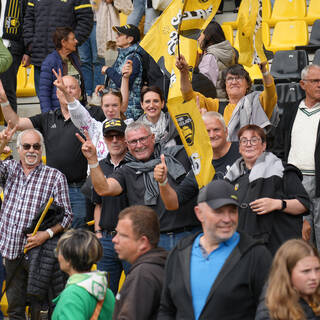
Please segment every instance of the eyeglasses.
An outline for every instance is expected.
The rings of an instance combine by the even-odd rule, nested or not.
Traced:
[[[320,84],[320,79],[301,79],[304,81],[308,81],[313,85],[318,84],[316,85]]]
[[[260,140],[261,142],[261,138],[255,137],[254,137],[250,139],[244,138],[244,137],[240,139],[240,143],[242,146],[246,146],[248,143],[249,141],[252,146],[253,146],[257,145]]]
[[[244,77],[238,76],[231,76],[226,78],[226,82],[231,83],[234,81],[238,82],[242,80],[243,78],[244,80]]]
[[[115,140],[119,140],[125,137],[124,136],[123,134],[107,134],[103,136],[109,141],[111,141],[115,138],[117,139]]]
[[[33,148],[33,149],[38,151],[39,150],[41,149],[41,144],[37,143],[33,144],[24,143],[22,146],[22,148],[25,150],[29,150],[32,146]]]
[[[150,133],[149,135],[142,137],[141,138],[128,141],[127,140],[127,144],[131,146],[132,147],[136,146],[138,143],[139,142],[144,145],[146,144],[148,139],[151,135]]]

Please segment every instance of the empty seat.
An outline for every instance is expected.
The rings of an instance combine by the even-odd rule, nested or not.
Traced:
[[[314,64],[320,65],[320,49],[318,49],[315,53],[313,61],[313,65]]]
[[[295,20],[304,19],[306,16],[306,0],[275,0],[273,8],[270,19],[264,19],[268,24],[274,26],[277,22],[282,21]]]
[[[288,51],[279,51],[275,53],[272,63],[271,68],[271,73],[275,80],[279,79],[282,80],[286,80],[286,82],[291,81],[296,81],[300,79],[302,69],[308,65],[308,56],[305,50],[290,50]]]
[[[277,85],[276,83],[276,88],[278,99],[278,105],[280,113],[281,114],[282,114],[284,109],[291,104],[299,101],[304,98],[305,98],[305,94],[304,90],[302,90],[299,84],[300,83],[278,83]]]
[[[316,20],[313,25],[312,27],[312,31],[311,32],[309,44],[312,45],[320,45],[320,20]],[[319,1],[320,3],[320,0]]]
[[[240,15],[249,11],[250,1],[251,0],[242,0],[240,4],[240,5],[236,20],[235,21],[225,22],[221,25],[226,25],[230,26],[234,29],[236,29],[238,28],[239,20]],[[262,0],[262,19],[267,20],[269,20],[271,15],[271,5],[270,0]]]
[[[310,0],[308,8],[307,15],[305,18],[308,24],[313,24],[315,20],[319,19],[320,15],[320,1],[318,0]]]
[[[299,21],[284,21],[276,23],[273,33],[271,41],[270,46],[266,46],[267,49],[274,52],[282,50],[294,50],[296,46],[304,46],[308,44],[308,32],[307,23],[301,20]]]

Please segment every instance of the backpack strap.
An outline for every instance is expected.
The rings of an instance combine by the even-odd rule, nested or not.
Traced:
[[[105,299],[101,300],[99,300],[96,305],[96,307],[90,319],[91,320],[97,320],[99,317],[103,304]]]
[[[227,101],[221,101],[219,98],[219,103],[218,114],[219,112],[222,116],[224,115],[224,111],[229,102]]]

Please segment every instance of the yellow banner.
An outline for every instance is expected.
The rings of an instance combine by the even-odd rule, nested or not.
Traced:
[[[221,0],[173,0],[157,21],[153,25],[140,44],[153,58],[158,64],[163,71],[170,79],[170,85],[167,104],[169,112],[174,122],[185,147],[186,151],[192,162],[193,170],[198,184],[200,188],[206,185],[213,179],[214,173],[214,169],[212,165],[212,149],[206,128],[194,100],[183,103],[180,90],[180,74],[175,65],[176,56],[178,55],[178,38],[179,40],[180,53],[185,57],[192,69],[195,65],[197,52],[197,39],[201,31],[205,29],[208,24],[213,18],[220,4]]]
[[[203,187],[212,181],[215,173],[212,162],[213,153],[207,131],[198,109],[194,100],[184,102],[182,97],[177,97],[169,100],[167,104],[169,111],[182,140],[185,148],[192,163],[192,168],[196,178],[199,188]]]
[[[239,37],[239,63],[249,67],[253,65],[267,60],[263,49],[262,32],[262,0],[242,0],[241,6],[241,10],[239,12],[238,37]]]

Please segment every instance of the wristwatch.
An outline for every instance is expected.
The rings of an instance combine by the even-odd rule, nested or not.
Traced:
[[[284,200],[282,200],[282,206],[281,211],[284,211],[287,207],[287,202]]]

